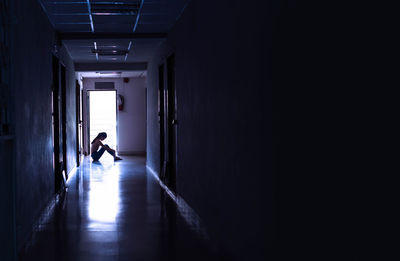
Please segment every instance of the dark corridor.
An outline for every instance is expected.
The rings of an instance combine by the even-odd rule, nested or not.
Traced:
[[[370,224],[360,212],[366,193],[358,190],[363,186],[356,174],[370,171],[364,149],[377,134],[366,135],[371,126],[370,115],[382,116],[375,111],[377,97],[364,97],[371,73],[358,73],[359,63],[369,59],[376,46],[366,49],[371,33],[362,43],[357,38],[360,32],[381,27],[368,24],[375,19],[375,11],[363,12],[364,3],[352,6],[352,2],[320,1],[316,4],[297,0],[268,0],[264,1],[230,0],[207,1],[195,0],[0,0],[0,261],[61,260],[225,260],[229,261],[366,260],[373,248],[364,249]],[[108,123],[90,133],[88,92],[109,89],[117,94],[115,109],[116,124]],[[91,143],[90,136],[111,129],[117,131],[104,141],[115,140],[115,151],[123,160],[115,163],[106,158],[100,159],[100,165],[91,161]],[[102,117],[112,110],[99,106],[97,117]],[[359,124],[364,118],[369,120],[365,128]],[[362,13],[369,17],[367,22],[357,16]],[[376,84],[373,96],[382,84]]]
[[[114,163],[111,158],[106,159],[99,163],[93,164],[87,156],[82,162],[81,166],[68,181],[68,192],[61,195],[52,215],[37,228],[30,243],[18,259],[24,261],[39,260],[46,261],[50,260],[91,261],[122,261],[141,260],[145,261],[162,260],[217,260],[215,251],[209,241],[195,227],[191,227],[177,209],[175,203],[165,194],[151,174],[146,173],[145,159],[138,157],[126,157],[123,162]]]

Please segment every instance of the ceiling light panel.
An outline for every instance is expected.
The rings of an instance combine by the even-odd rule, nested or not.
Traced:
[[[130,40],[126,39],[98,39],[100,40],[96,40],[98,48],[106,48],[110,47],[112,48],[127,49],[129,44]]]
[[[96,19],[94,19],[95,32],[100,33],[106,33],[110,32],[117,33],[124,33],[132,31],[132,24],[112,23],[100,23],[96,22]]]
[[[96,40],[97,50],[93,50],[93,48],[92,47],[91,52],[97,54],[99,57],[99,61],[101,57],[102,58],[106,57],[110,60],[116,60],[110,58],[117,58],[118,60],[122,57],[121,56],[125,59],[125,58],[129,53],[129,44],[131,41],[124,39],[104,39],[102,40]]]
[[[97,32],[131,32],[139,10],[140,5],[139,1],[129,2],[92,2],[91,6],[93,21]]]
[[[139,2],[132,3],[116,2],[92,2],[91,5],[92,11],[92,15],[103,15],[107,16],[120,15],[125,15],[132,16],[137,14],[139,10],[140,4]]]
[[[92,53],[97,54],[100,56],[124,56],[129,52],[128,50],[120,49],[102,49],[96,48],[98,49],[92,49]]]
[[[102,62],[124,62],[124,56],[99,56],[99,61]]]
[[[103,23],[122,24],[133,24],[135,20],[135,18],[131,16],[99,16],[97,15],[92,17],[95,23],[99,24]]]

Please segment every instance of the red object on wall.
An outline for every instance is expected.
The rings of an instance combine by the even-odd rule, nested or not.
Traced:
[[[129,78],[125,77],[126,78],[123,78],[124,83],[128,83],[129,82]]]

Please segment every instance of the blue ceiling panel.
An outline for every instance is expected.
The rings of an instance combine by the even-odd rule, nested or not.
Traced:
[[[50,4],[44,4],[45,7],[48,14],[48,15],[67,14],[87,13],[88,13],[88,8],[87,4],[56,4],[58,5]]]
[[[136,20],[136,16],[107,16],[93,15],[93,22],[96,24],[114,24],[116,28],[118,24],[128,24],[128,23],[132,25],[134,24]]]
[[[88,22],[84,23],[76,23],[72,24],[64,23],[60,23],[55,25],[57,29],[58,30],[64,32],[91,32],[91,27],[90,23],[86,23]]]
[[[67,24],[74,24],[85,23],[90,23],[90,19],[88,15],[82,16],[75,16],[71,17],[71,15],[56,15],[58,16],[53,16],[53,23],[56,24],[62,23]]]
[[[132,24],[124,24],[118,23],[118,27],[114,26],[117,24],[112,23],[108,23],[98,24],[96,23],[94,24],[95,32],[102,33],[106,33],[111,31],[114,33],[124,33],[132,29]]]
[[[56,30],[63,33],[168,33],[179,17],[189,0],[120,0],[116,1],[104,0],[39,0],[42,4],[42,6]],[[151,56],[163,40],[154,38],[155,39],[138,39],[130,40],[124,39],[104,40],[64,40],[63,42],[67,48],[72,58],[76,62],[145,62],[149,60]],[[114,48],[116,51],[121,50],[126,50],[132,41],[131,49],[126,57],[122,56],[104,56],[93,54],[94,42],[96,42],[98,48]]]

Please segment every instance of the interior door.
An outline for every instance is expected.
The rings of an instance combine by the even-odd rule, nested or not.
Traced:
[[[167,96],[168,102],[167,111],[168,115],[167,119],[168,131],[168,160],[166,178],[167,185],[172,191],[176,192],[176,181],[177,159],[177,123],[178,125],[177,116],[177,102],[176,95],[175,72],[175,58],[173,54],[167,58]]]
[[[80,138],[79,136],[80,154],[81,154],[85,155],[84,150],[85,138],[83,130],[84,130],[83,113],[83,98],[84,96],[85,98],[84,93],[82,89],[80,92],[80,112],[79,132]]]
[[[66,91],[66,67],[62,64],[60,64],[61,72],[61,102],[60,106],[61,112],[61,139],[62,149],[61,153],[62,153],[61,157],[62,163],[62,170],[64,171],[65,177],[63,178],[67,179],[68,178],[67,169],[67,134],[66,127],[67,129],[66,122]]]
[[[80,99],[81,101],[80,94],[80,86],[78,81],[76,79],[76,160],[77,162],[76,163],[79,168],[80,164],[80,152],[81,136],[81,132],[80,134],[81,128],[80,108]]]
[[[52,84],[52,116],[53,144],[54,148],[53,157],[53,164],[55,179],[55,192],[57,192],[61,189],[62,179],[61,167],[60,158],[60,127],[59,92],[60,87],[59,86],[60,82],[59,65],[59,61],[57,57],[53,55],[52,60],[53,81]]]
[[[158,69],[159,79],[158,101],[158,114],[159,118],[158,120],[159,124],[160,138],[160,178],[165,182],[165,149],[165,120],[164,105],[165,107],[164,94],[165,89],[164,86],[164,64],[160,65]]]

